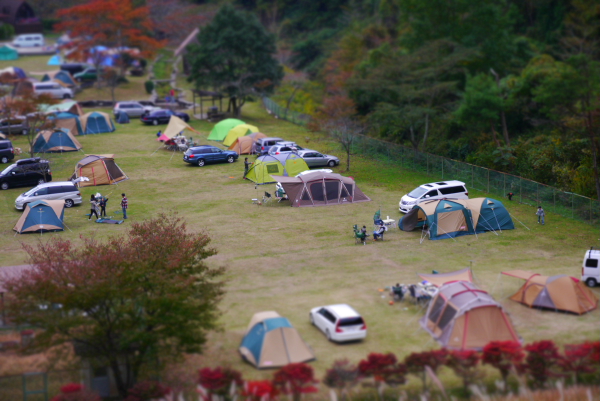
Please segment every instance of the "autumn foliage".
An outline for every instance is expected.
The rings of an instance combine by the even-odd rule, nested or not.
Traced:
[[[60,393],[56,396],[51,399],[51,401],[101,401],[101,397],[87,389],[83,385],[76,383],[68,383],[70,384],[63,385],[60,389]]]
[[[486,345],[483,350],[482,360],[484,364],[488,364],[499,370],[505,385],[505,390],[507,387],[507,379],[511,370],[514,369],[523,361],[525,354],[521,346],[518,342],[510,341],[493,341]]]
[[[309,393],[313,393],[318,391],[315,386],[318,382],[314,377],[314,372],[312,367],[304,363],[293,363],[285,366],[280,369],[274,374],[273,383],[278,391],[282,393],[291,395],[294,401],[300,400],[302,394]]]
[[[232,388],[232,385],[239,387],[243,384],[241,373],[233,369],[217,367],[213,369],[209,368],[204,368],[199,370],[198,384],[200,385],[200,393],[203,398],[208,401],[212,400],[214,396],[224,396],[228,395]]]
[[[528,353],[523,366],[524,369],[532,381],[534,387],[543,387],[549,378],[557,376],[559,373],[558,368],[562,358],[561,357],[558,349],[554,342],[550,340],[542,340],[525,346],[525,349]]]

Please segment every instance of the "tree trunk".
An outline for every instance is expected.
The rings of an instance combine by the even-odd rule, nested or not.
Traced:
[[[351,144],[349,144],[346,146],[347,160],[347,170],[345,171],[349,172],[350,170],[350,162],[351,148]]]
[[[491,131],[493,136],[493,139],[496,144],[496,145],[499,149],[501,146],[501,145],[497,137],[497,135],[496,130],[495,130],[493,121],[490,120]]]
[[[427,149],[426,144],[427,138],[428,140],[429,126],[429,114],[426,114],[425,124],[425,128],[424,135],[422,143],[423,143],[422,149],[426,150]]]
[[[123,398],[127,397],[128,390],[127,385],[123,379],[121,369],[118,360],[114,359],[115,358],[110,358],[110,369],[112,370],[115,381],[116,386],[120,396]]]
[[[505,142],[507,146],[510,146],[510,141],[508,132],[507,127],[505,113],[502,109],[500,113],[501,117],[502,129]]]
[[[416,140],[414,130],[412,126],[411,125],[409,130],[410,132],[410,140],[413,147],[415,151],[418,151],[419,147],[418,141]]]

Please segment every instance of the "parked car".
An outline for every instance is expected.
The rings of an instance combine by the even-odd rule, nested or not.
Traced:
[[[0,162],[3,163],[8,163],[9,161],[14,159],[14,149],[13,145],[11,141],[7,139],[0,139]]]
[[[324,333],[328,340],[338,342],[361,340],[366,338],[367,331],[367,327],[362,317],[353,308],[346,304],[335,304],[337,305],[322,306],[311,309],[309,316],[310,322]]]
[[[38,157],[34,158],[22,159],[4,169],[0,174],[0,188],[3,190],[16,187],[29,186],[33,186],[44,183],[48,181],[52,181],[52,176],[49,161]]]
[[[79,82],[90,81],[96,81],[98,78],[98,70],[94,67],[87,67],[87,68],[80,72],[73,74],[74,79]],[[102,73],[102,71],[99,72]]]
[[[340,161],[336,156],[324,154],[318,152],[313,150],[303,150],[298,152],[298,155],[302,157],[305,161],[309,167],[319,167],[324,166],[333,167],[339,165]]]
[[[160,110],[161,109],[153,106],[145,106],[137,102],[131,101],[124,102],[119,102],[115,104],[113,111],[115,118],[117,118],[119,113],[123,112],[131,118],[136,117],[141,117],[145,113],[149,113],[156,110]]]
[[[582,280],[590,287],[594,287],[600,283],[600,250],[594,250],[593,247],[586,251],[584,257],[582,268]]]
[[[45,45],[44,38],[43,34],[36,33],[38,34],[23,34],[16,36],[12,43],[13,47],[41,47]]]
[[[268,153],[270,155],[276,155],[285,153],[289,153],[293,152],[296,153],[301,150],[308,150],[292,142],[279,142],[275,145],[270,147]]]
[[[64,200],[66,209],[78,204],[82,204],[82,197],[80,192],[73,182],[69,181],[60,181],[58,182],[54,182],[41,184],[20,195],[17,198],[15,202],[15,206],[17,210],[24,210],[25,206],[29,203],[40,200]]]
[[[419,203],[424,201],[446,199],[468,199],[468,192],[464,182],[452,180],[453,181],[448,181],[424,184],[416,188],[412,191],[402,197],[399,206],[399,210],[404,213],[408,213],[413,207]]]
[[[171,116],[175,115],[183,120],[183,121],[188,122],[190,118],[188,114],[181,112],[177,112],[170,110],[157,110],[149,113],[143,114],[140,118],[141,121],[146,124],[158,125],[159,124],[166,124],[170,122]]]
[[[183,160],[188,163],[196,165],[201,167],[208,163],[225,162],[232,163],[240,157],[236,151],[223,150],[214,146],[206,145],[196,147],[193,147],[189,149],[184,153]]]
[[[276,137],[268,137],[266,138],[261,138],[257,140],[258,141],[254,143],[254,153],[256,153],[262,155],[268,154],[270,147],[273,146],[279,142],[283,142],[284,140],[280,138]]]
[[[63,86],[56,82],[48,81],[43,82],[39,82],[33,83],[33,89],[34,93],[39,94],[48,94],[54,98],[62,99],[66,99],[73,98],[73,91],[69,88]]]
[[[68,63],[64,64],[60,64],[60,70],[66,71],[70,73],[70,74],[74,76],[74,75],[83,71],[90,66],[86,65],[88,64],[80,63]]]
[[[0,131],[4,134],[20,134],[27,135],[29,131],[29,127],[26,116],[16,116],[9,118],[0,120]]]

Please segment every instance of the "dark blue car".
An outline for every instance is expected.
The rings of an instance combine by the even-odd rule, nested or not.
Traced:
[[[143,123],[148,124],[156,125],[161,124],[168,124],[172,115],[174,115],[186,122],[189,122],[190,118],[188,114],[183,112],[178,112],[166,109],[162,110],[157,110],[143,115],[139,118]]]
[[[188,163],[193,164],[201,167],[208,163],[225,162],[232,163],[239,158],[236,151],[223,150],[213,146],[207,145],[201,145],[203,146],[193,147],[189,149],[184,153],[183,160]]]

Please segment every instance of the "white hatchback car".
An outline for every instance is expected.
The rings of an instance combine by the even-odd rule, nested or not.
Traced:
[[[353,308],[346,304],[339,304],[335,305],[323,306],[311,309],[309,316],[311,323],[321,330],[326,336],[328,340],[338,342],[361,340],[366,338],[367,330],[366,324],[361,316]]]

